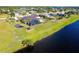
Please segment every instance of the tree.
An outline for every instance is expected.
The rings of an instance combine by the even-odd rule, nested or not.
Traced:
[[[29,45],[27,46],[32,45],[32,41],[30,40],[23,40],[22,42],[23,46]]]

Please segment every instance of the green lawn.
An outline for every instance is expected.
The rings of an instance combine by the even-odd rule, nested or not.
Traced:
[[[31,27],[32,29],[30,31],[26,30],[25,26],[24,28],[20,28],[19,30],[19,28],[15,28],[15,26],[13,25],[17,24],[17,22],[11,23],[11,24],[5,21],[2,21],[1,19],[0,24],[0,52],[13,52],[24,47],[21,43],[23,39],[24,40],[31,40],[32,42],[33,43],[34,43],[39,40],[54,33],[58,31],[65,26],[72,23],[73,22],[74,22],[79,19],[79,15],[72,15],[71,17],[67,19],[63,19],[55,23],[51,21],[47,21],[49,22],[42,24],[44,23]],[[21,24],[24,26],[26,25]],[[18,23],[22,24],[19,22],[18,22]]]

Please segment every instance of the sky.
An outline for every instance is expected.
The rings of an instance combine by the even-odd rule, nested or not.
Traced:
[[[79,6],[79,0],[0,0],[0,6]]]

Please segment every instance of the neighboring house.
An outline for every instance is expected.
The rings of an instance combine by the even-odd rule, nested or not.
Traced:
[[[65,12],[63,10],[62,12],[58,12],[57,15],[60,16],[64,17],[65,16]]]
[[[12,20],[18,21],[20,19],[17,17],[10,17],[7,19]]]
[[[56,15],[64,17],[66,15],[64,14],[58,14]]]
[[[14,17],[15,21],[18,21],[20,19],[18,17]]]

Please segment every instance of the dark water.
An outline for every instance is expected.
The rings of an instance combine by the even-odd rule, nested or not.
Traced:
[[[54,34],[51,35],[35,43],[34,46],[31,46],[33,47],[28,49],[30,53],[31,52],[36,52],[37,54],[37,52],[41,53],[45,52],[44,53],[48,52],[52,53],[50,52],[79,52],[79,21],[77,21],[73,23],[67,26],[66,26],[62,29]],[[27,52],[27,48],[24,48],[24,51],[23,49],[16,52]]]

